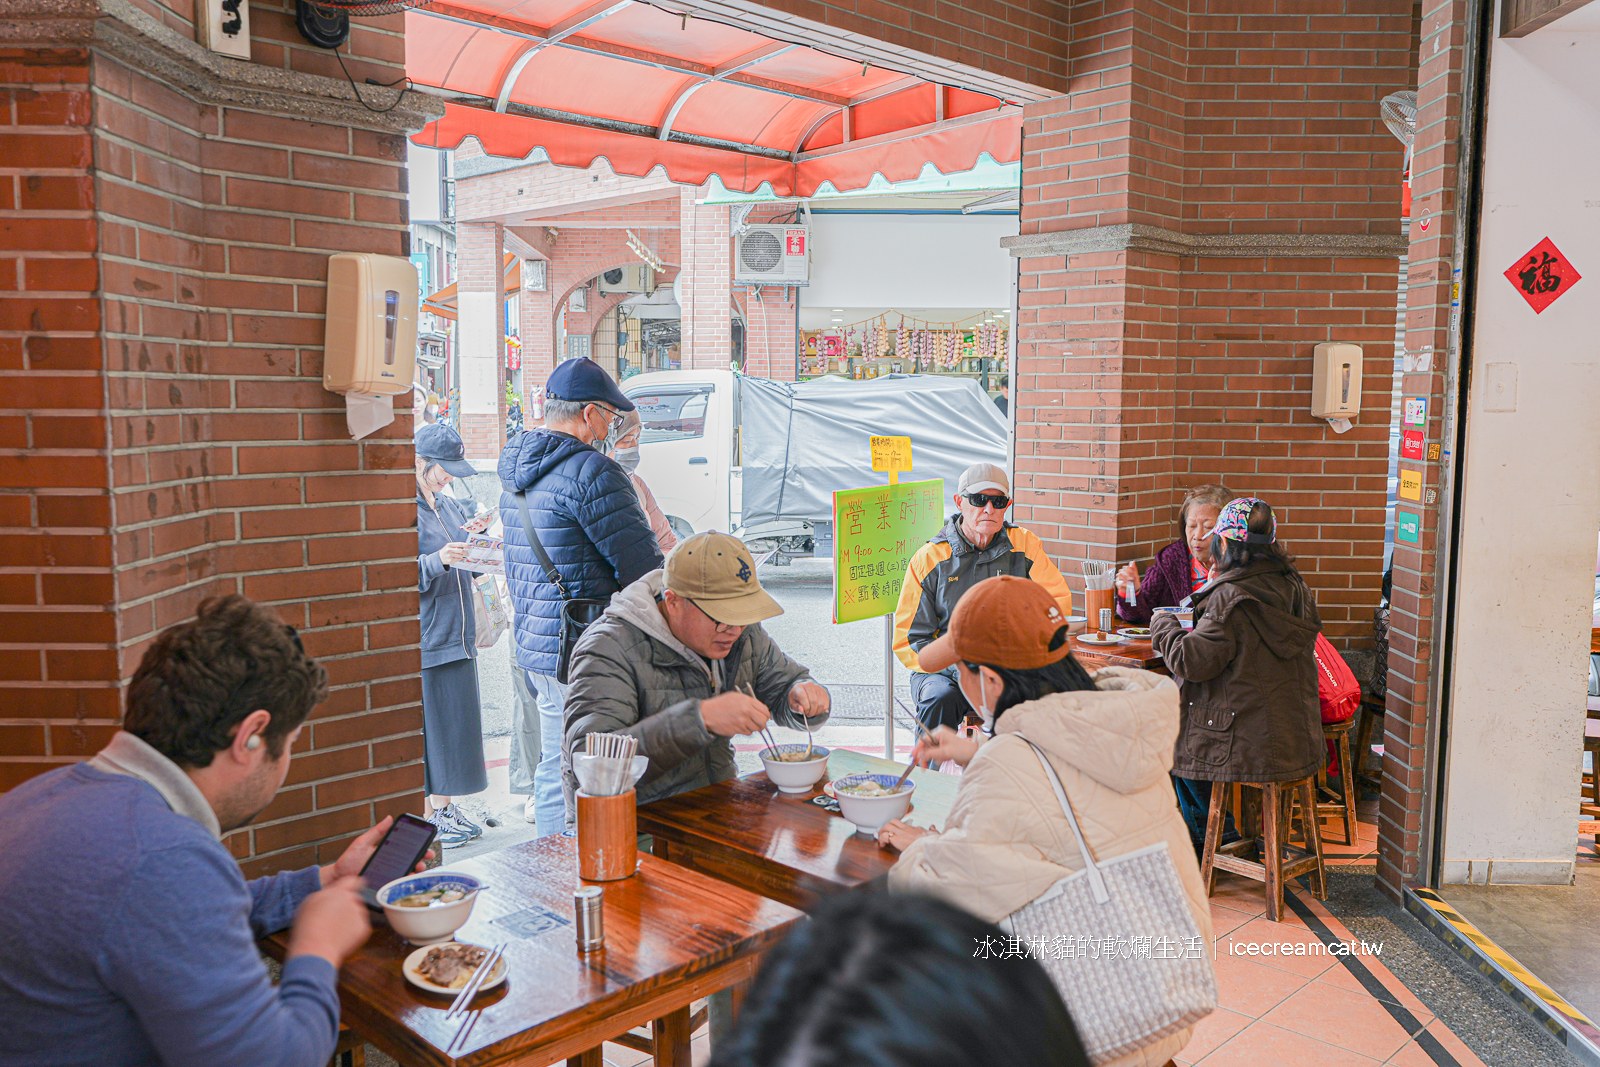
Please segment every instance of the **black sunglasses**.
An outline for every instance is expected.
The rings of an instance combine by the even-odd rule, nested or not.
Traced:
[[[982,509],[986,504],[991,505],[997,510],[1003,511],[1009,506],[1010,498],[1004,495],[998,494],[970,493],[965,495],[969,503],[975,508]]]

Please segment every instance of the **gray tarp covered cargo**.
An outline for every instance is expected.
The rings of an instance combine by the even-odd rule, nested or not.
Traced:
[[[829,375],[801,384],[752,378],[741,379],[743,488],[742,524],[746,526],[786,519],[831,519],[834,491],[887,483],[887,475],[871,469],[868,438],[875,435],[910,437],[915,469],[900,476],[902,481],[944,479],[947,495],[953,493],[961,471],[977,462],[990,462],[1005,467],[1008,449],[1008,422],[974,379],[926,375],[893,375],[859,382]]]

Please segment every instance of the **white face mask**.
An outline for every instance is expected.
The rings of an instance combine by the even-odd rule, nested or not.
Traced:
[[[976,672],[979,678],[980,692],[980,701],[975,703],[965,689],[964,685],[960,686],[963,696],[981,720],[985,731],[992,731],[994,716],[987,706],[986,681],[980,667]]]
[[[634,447],[617,449],[613,452],[612,457],[625,471],[631,474],[636,470],[640,462],[640,449],[635,445]]]

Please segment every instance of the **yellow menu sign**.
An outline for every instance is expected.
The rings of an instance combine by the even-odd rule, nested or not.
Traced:
[[[913,464],[910,438],[906,436],[870,436],[871,470],[883,472],[904,472],[912,470]]]
[[[1417,470],[1410,470],[1402,468],[1399,473],[1399,480],[1398,495],[1402,498],[1419,502],[1422,498],[1422,488],[1423,482],[1422,473]]]
[[[843,623],[886,615],[895,610],[911,556],[939,529],[944,520],[945,502],[942,479],[834,492],[835,535],[834,622]]]

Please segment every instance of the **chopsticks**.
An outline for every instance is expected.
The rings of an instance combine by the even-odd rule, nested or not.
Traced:
[[[770,749],[776,753],[777,743],[766,726],[759,727],[759,734],[766,742]],[[739,687],[739,690],[759,702],[759,698],[755,694],[751,685],[747,683]]]
[[[632,764],[638,745],[638,738],[634,735],[610,733],[592,733],[585,736],[586,755],[599,757],[608,761],[608,765],[597,765],[595,787],[603,790],[599,795],[616,795],[622,793],[629,784]]]
[[[505,941],[495,945],[489,954],[477,968],[466,986],[462,988],[446,1013],[445,1018],[449,1019],[462,1013],[477,993],[484,980],[492,973],[502,957],[506,946]]]
[[[445,1015],[446,1021],[460,1014],[463,1018],[455,1034],[445,1048],[447,1054],[458,1047],[464,1049],[465,1043],[483,1010],[466,1010],[485,980],[491,976],[502,960],[507,943],[501,942],[496,945],[477,968],[469,981],[458,994]]]

